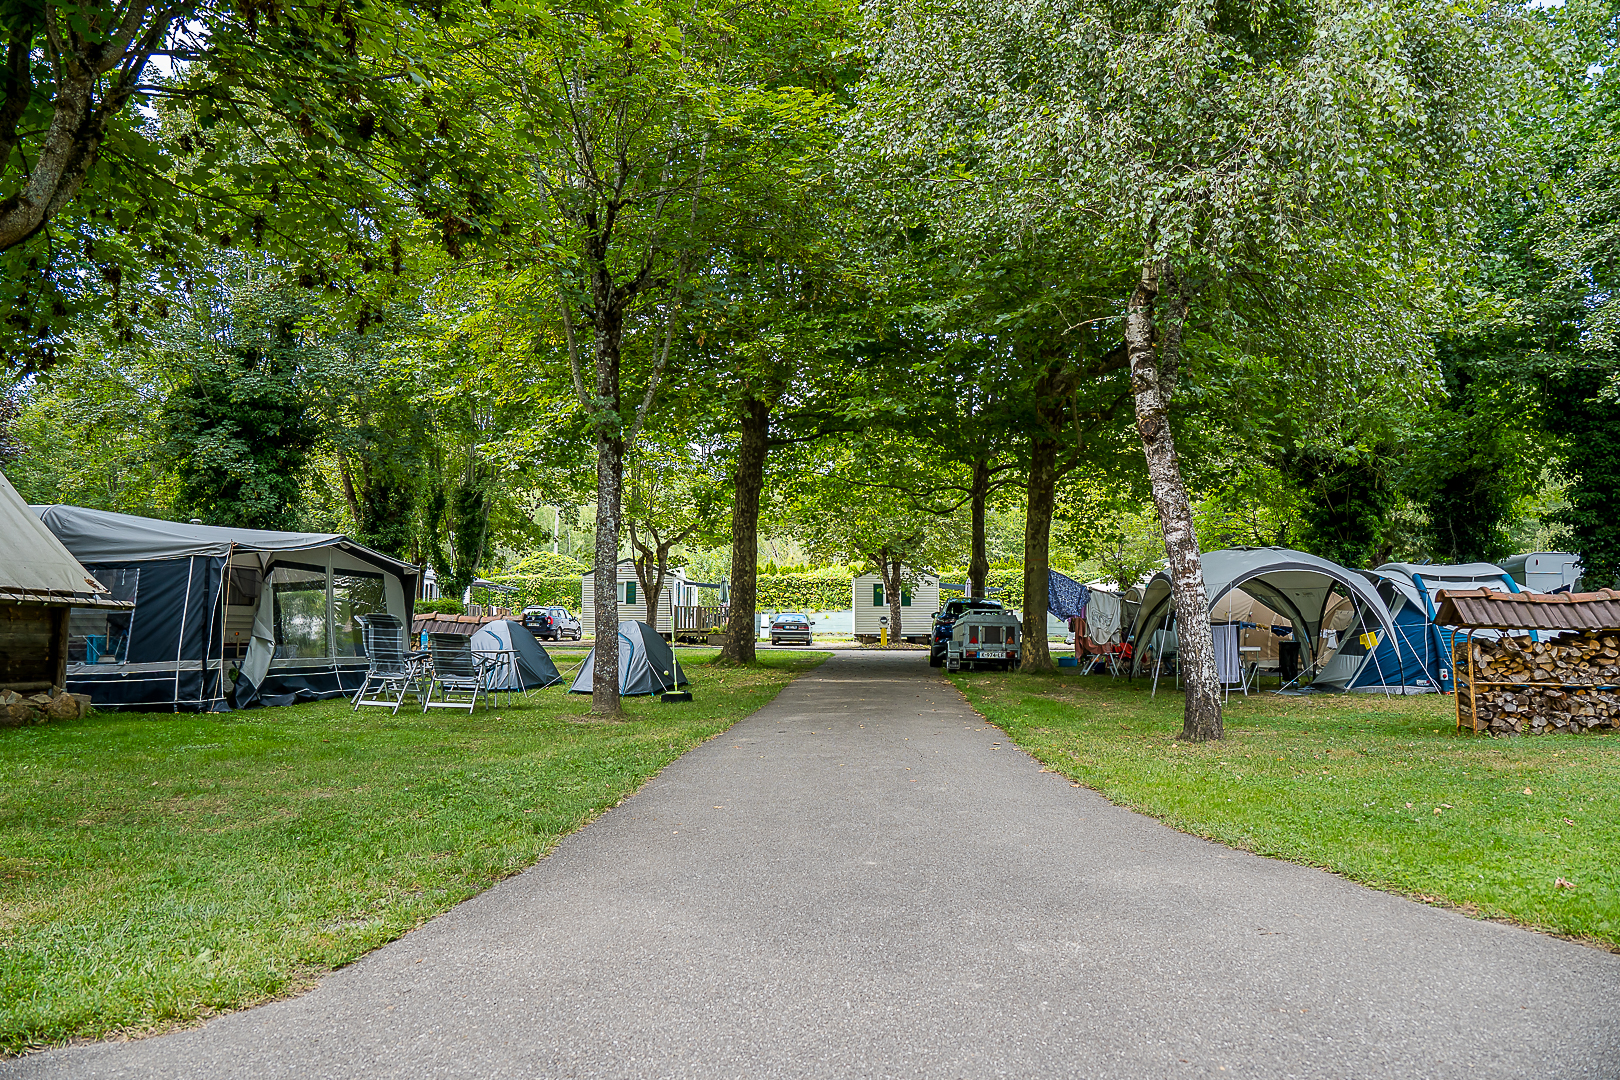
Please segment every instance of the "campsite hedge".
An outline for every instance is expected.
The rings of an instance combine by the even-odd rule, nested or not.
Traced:
[[[991,569],[987,576],[987,585],[992,588],[1001,588],[1002,592],[992,592],[989,598],[1000,601],[1007,608],[1021,610],[1023,605],[1023,572],[1022,567]],[[964,568],[948,568],[940,573],[941,581],[966,582],[966,572]],[[966,595],[962,590],[941,589],[941,602]]]
[[[757,605],[761,610],[837,611],[850,609],[853,601],[853,576],[845,566],[817,570],[771,575],[760,575],[757,579]]]

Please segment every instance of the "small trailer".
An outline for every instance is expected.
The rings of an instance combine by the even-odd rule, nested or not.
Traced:
[[[948,644],[945,667],[950,671],[983,669],[1012,670],[1019,663],[1019,619],[1009,612],[992,610],[967,611],[956,621]]]

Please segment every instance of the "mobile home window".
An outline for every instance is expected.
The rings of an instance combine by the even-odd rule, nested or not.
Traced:
[[[621,603],[628,605],[634,605],[636,602],[636,582],[624,582],[621,586]]]
[[[909,588],[903,587],[902,592],[901,605],[908,608],[912,603],[912,595]]]
[[[873,603],[873,607],[880,607],[884,606],[883,584],[879,583],[874,583],[872,587]]]

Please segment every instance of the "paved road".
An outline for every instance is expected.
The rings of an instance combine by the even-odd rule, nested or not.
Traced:
[[[913,1077],[1206,1077],[1443,1078],[1620,1077],[1620,957],[1395,899],[1319,872],[1238,853],[1176,833],[1049,774],[977,718],[917,654],[843,654],[795,683],[769,707],[675,763],[641,793],[562,844],[548,860],[328,979],[312,993],[162,1038],[53,1052],[0,1064],[0,1077],[606,1077],[618,1078]]]

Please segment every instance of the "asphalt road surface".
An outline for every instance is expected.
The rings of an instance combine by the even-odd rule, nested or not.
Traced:
[[[1047,773],[979,719],[918,654],[842,654],[789,687],[772,705],[676,762],[640,793],[560,845],[550,858],[326,980],[310,993],[156,1039],[64,1049],[0,1063],[0,1077],[579,1077],[646,1078],[1043,1077],[1602,1078],[1620,1077],[1620,956],[1395,899],[1308,868],[1266,860],[1180,834]]]

